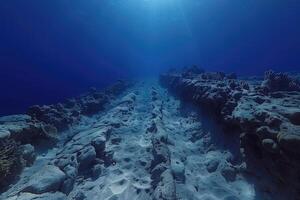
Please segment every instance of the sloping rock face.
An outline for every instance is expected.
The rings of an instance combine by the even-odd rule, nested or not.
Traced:
[[[223,73],[208,73],[193,69],[181,72],[172,72],[160,75],[160,83],[182,99],[182,100],[191,102],[214,114],[217,121],[222,123],[226,132],[237,132],[240,138],[240,149],[245,161],[247,165],[247,171],[262,179],[263,174],[262,171],[269,175],[274,183],[290,190],[292,195],[291,199],[297,199],[296,197],[300,191],[300,173],[299,169],[300,165],[300,125],[299,120],[300,114],[300,86],[299,81],[283,73],[276,73],[272,71],[266,72],[265,78],[262,82],[247,80],[239,80],[234,76],[230,76]],[[267,184],[261,181],[262,186],[269,190]],[[193,74],[194,71],[198,72]]]
[[[133,84],[125,81],[118,81],[117,83],[103,91],[98,91],[95,89],[91,89],[91,91],[74,99],[69,99],[64,103],[46,106],[34,106],[29,109],[27,115],[16,115],[0,117],[0,186],[1,190],[5,190],[10,183],[15,180],[24,167],[32,165],[35,159],[36,155],[35,149],[40,147],[44,148],[55,145],[60,137],[59,133],[66,130],[80,122],[83,117],[101,113],[104,109],[117,96],[130,87]],[[85,163],[89,158],[83,158]]]

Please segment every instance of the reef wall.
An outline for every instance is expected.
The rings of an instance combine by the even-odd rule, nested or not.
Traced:
[[[240,137],[240,151],[243,156],[243,160],[246,165],[245,172],[256,179],[264,190],[276,193],[270,187],[270,182],[266,182],[265,179],[269,179],[274,185],[289,191],[296,197],[300,191],[300,101],[300,86],[299,79],[294,78],[285,73],[276,73],[272,71],[267,71],[263,80],[253,79],[242,80],[237,78],[236,74],[227,74],[220,72],[206,72],[194,66],[180,71],[170,71],[160,76],[160,81],[161,85],[167,88],[174,94],[181,98],[181,100],[191,102],[199,106],[214,115],[217,121],[221,123],[225,130],[226,134],[234,134],[238,133],[237,137]]]

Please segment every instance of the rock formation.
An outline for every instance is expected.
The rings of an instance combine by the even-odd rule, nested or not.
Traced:
[[[160,76],[160,82],[165,88],[154,82],[143,82],[132,85],[122,81],[103,91],[97,91],[93,88],[87,93],[59,104],[44,106],[32,106],[25,115],[8,116],[0,118],[0,181],[2,192],[0,199],[15,200],[34,200],[38,199],[65,200],[85,200],[130,199],[158,200],[195,199],[221,199],[266,200],[297,199],[299,195],[299,161],[300,93],[297,88],[299,84],[297,80],[289,76],[268,72],[264,81],[256,78],[240,79],[234,74],[227,74],[220,72],[207,72],[194,66],[180,71],[173,70]],[[281,86],[282,80],[286,87]]]
[[[260,171],[264,170],[272,179],[274,183],[288,189],[295,196],[299,195],[300,187],[300,183],[298,179],[300,176],[299,168],[300,164],[300,150],[299,146],[300,142],[300,106],[300,84],[297,80],[283,73],[275,73],[272,71],[265,72],[265,78],[261,85],[257,84],[257,81],[245,80],[233,80],[223,73],[196,73],[187,77],[185,72],[179,72],[163,74],[160,78],[160,83],[178,96],[184,101],[189,101],[209,112],[213,113],[216,119],[222,123],[227,134],[238,133],[240,140],[240,149],[247,167],[247,172],[258,176],[262,175],[256,171],[260,167]],[[268,184],[261,186],[268,188]],[[210,171],[214,168],[210,166]]]
[[[75,126],[83,116],[90,116],[98,113],[104,109],[110,102],[110,101],[129,87],[131,83],[123,81],[118,81],[116,84],[102,92],[93,89],[88,93],[81,96],[75,99],[70,99],[63,103],[46,106],[32,106],[28,111],[27,115],[16,115],[0,117],[0,188],[5,189],[9,183],[15,180],[24,167],[32,165],[35,159],[35,147],[38,147],[48,145],[54,145],[58,140],[59,135],[57,135],[71,126]]]

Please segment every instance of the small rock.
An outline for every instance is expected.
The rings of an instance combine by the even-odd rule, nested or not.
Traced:
[[[278,139],[280,147],[281,147],[286,150],[291,152],[300,154],[300,150],[299,145],[300,147],[300,136],[298,135],[286,133],[280,133],[282,134],[278,134]]]
[[[170,161],[172,162],[171,163],[172,171],[176,181],[183,183],[185,182],[185,167],[183,163],[179,160],[178,159],[174,159]]]
[[[79,152],[78,151],[77,159],[80,165],[79,167],[82,171],[82,169],[86,169],[91,163],[92,162],[95,160],[96,156],[95,148],[93,146],[89,146],[87,147]]]
[[[113,138],[112,140],[111,138],[111,143],[115,145],[118,145],[121,141],[123,139],[119,138]]]
[[[275,140],[269,139],[265,139],[262,141],[262,145],[268,152],[273,153],[274,153],[278,152],[279,148],[278,150],[278,145],[273,141]]]
[[[92,170],[93,178],[95,178],[95,179],[99,178],[99,177],[102,173],[102,165],[98,164],[94,166]]]
[[[171,171],[168,169],[161,174],[160,181],[157,187],[156,187],[153,196],[154,194],[154,199],[171,200],[177,199],[176,198],[176,191],[175,184]]]
[[[259,104],[261,104],[265,102],[265,99],[261,98],[263,97],[258,96],[257,95],[254,99],[255,102]]]
[[[106,141],[104,137],[98,137],[94,139],[91,144],[92,144],[92,145],[95,149],[97,156],[97,157],[101,157],[104,153],[106,145]]]
[[[157,131],[157,127],[155,122],[153,121],[151,124],[151,126],[147,128],[147,132],[154,133],[158,132]]]
[[[80,191],[71,199],[74,200],[85,200],[86,198],[86,197],[82,191]]]
[[[74,181],[75,183],[74,179],[73,179],[67,178],[69,179],[66,179],[63,183],[61,190],[62,192],[68,195],[73,189],[74,187]]]
[[[69,165],[67,165],[63,170],[68,177],[71,178],[76,178],[76,177],[78,173],[78,169],[73,166]]]
[[[30,144],[25,144],[27,145],[23,145],[20,147],[22,154],[23,159],[26,161],[26,166],[28,166],[32,165],[36,158],[35,150],[34,146],[33,146]]]
[[[266,126],[263,126],[258,128],[257,127],[256,133],[260,138],[265,139],[269,138],[274,139],[276,139],[277,134],[278,133]]]
[[[229,166],[225,166],[222,170],[221,172],[222,176],[227,180],[225,181],[231,182],[235,181],[236,177],[236,173],[235,169]]]
[[[211,173],[215,172],[217,169],[219,165],[219,161],[217,160],[212,160],[208,162],[206,166],[208,172]]]
[[[289,115],[289,118],[292,124],[296,125],[300,125],[300,111],[296,111],[298,112],[294,112]]]
[[[10,132],[8,130],[2,129],[0,127],[0,139],[3,139],[11,137],[10,136]]]

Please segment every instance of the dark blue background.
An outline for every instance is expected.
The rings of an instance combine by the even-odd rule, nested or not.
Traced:
[[[181,67],[186,65],[197,64],[209,70],[234,71],[240,74],[262,74],[265,70],[270,68],[280,71],[299,70],[300,52],[300,1],[295,0],[174,0],[32,0],[9,0],[0,2],[0,114],[24,112],[29,105],[36,104],[45,104],[59,101],[66,97],[77,95],[91,86],[103,87],[120,78],[151,76],[170,67]]]

